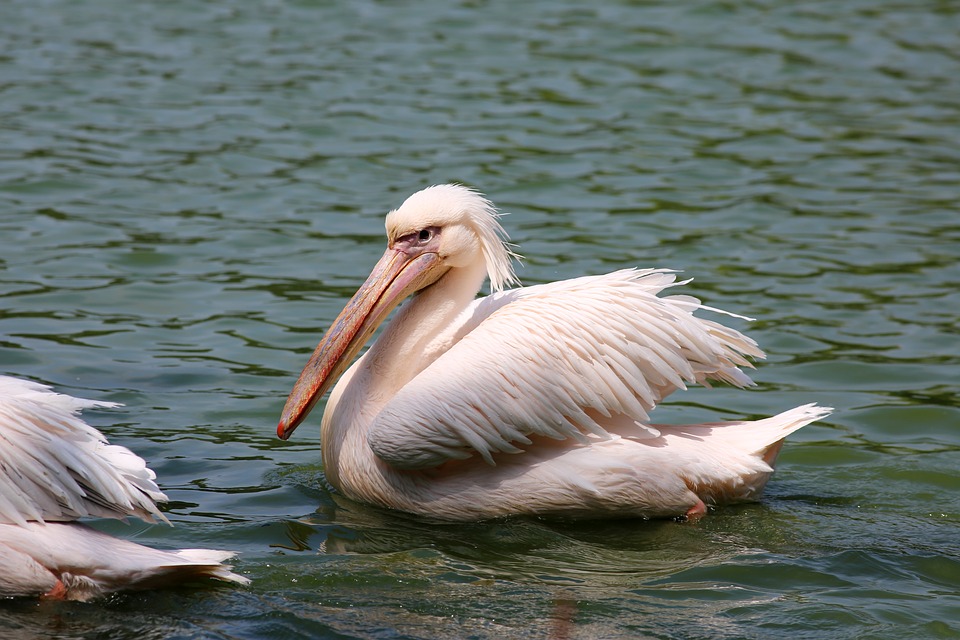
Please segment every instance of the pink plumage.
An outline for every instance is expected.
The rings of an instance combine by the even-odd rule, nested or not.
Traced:
[[[440,185],[417,192],[386,217],[388,248],[370,275],[322,339],[289,396],[277,432],[286,439],[334,382],[321,425],[324,471],[329,482],[349,497],[394,509],[452,520],[475,520],[519,514],[591,518],[701,515],[709,504],[757,499],[770,476],[781,441],[790,433],[830,412],[809,404],[760,421],[671,426],[652,424],[650,414],[669,393],[715,379],[741,388],[753,383],[742,369],[764,355],[753,340],[738,331],[694,314],[702,311],[743,318],[702,304],[694,297],[667,293],[682,284],[669,269],[628,270],[502,291],[516,280],[511,264],[513,254],[492,204],[477,192],[457,185]],[[393,308],[409,297],[364,356],[349,365]],[[485,278],[491,281],[493,295],[475,298]]]
[[[102,434],[78,417],[83,408],[119,406],[114,403],[85,400],[54,393],[44,385],[0,375],[0,597],[43,596],[81,601],[117,590],[154,588],[209,578],[245,585],[250,580],[234,573],[222,562],[233,556],[233,552],[201,549],[158,550],[110,536],[74,521],[82,517],[140,518],[149,522],[168,521],[155,503],[167,500],[155,482],[155,475],[141,458],[125,447],[109,444]]]

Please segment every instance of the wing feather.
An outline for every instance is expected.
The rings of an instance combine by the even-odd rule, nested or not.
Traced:
[[[477,454],[492,465],[496,454],[521,452],[534,436],[586,442],[589,436],[611,437],[604,425],[627,418],[655,437],[659,432],[649,425],[649,413],[669,392],[714,378],[740,387],[753,383],[738,367],[751,365],[747,358],[765,357],[754,341],[737,331],[692,314],[702,307],[697,299],[684,295],[658,296],[666,288],[682,284],[670,270],[624,270],[601,276],[594,276],[502,292],[475,302],[459,334],[459,340],[399,391],[373,420],[367,441],[378,456],[392,466],[409,469],[426,468]]]
[[[149,522],[168,521],[155,504],[167,499],[155,483],[155,475],[141,458],[126,448],[109,444],[101,433],[84,422],[78,415],[83,408],[120,406],[114,403],[91,401],[54,393],[46,386],[0,375],[0,523],[24,525],[27,521],[66,521],[86,516],[122,518],[135,515]]]

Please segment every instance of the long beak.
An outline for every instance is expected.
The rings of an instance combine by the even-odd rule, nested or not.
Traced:
[[[444,272],[438,254],[433,252],[410,252],[397,248],[388,248],[364,283],[347,304],[323,337],[307,363],[289,395],[282,413],[277,432],[281,439],[287,439],[307,416],[317,402],[348,366],[376,329],[396,306],[409,295],[435,282]]]

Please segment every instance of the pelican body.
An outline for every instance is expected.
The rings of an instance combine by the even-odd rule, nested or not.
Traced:
[[[133,515],[148,522],[169,522],[155,503],[167,500],[155,483],[155,474],[140,457],[124,447],[108,444],[103,435],[80,419],[79,412],[85,408],[120,406],[114,403],[86,400],[55,393],[43,385],[0,375],[0,597],[37,596],[82,601],[117,590],[154,588],[209,578],[246,585],[250,580],[231,572],[222,562],[235,554],[230,552],[202,549],[158,550],[110,536],[74,521],[83,517],[125,518]]]
[[[479,193],[460,185],[438,185],[417,192],[386,217],[388,249],[319,343],[288,397],[277,433],[286,440],[334,382],[320,425],[325,478],[340,492],[359,501],[440,519],[464,521],[519,515],[580,518],[701,516],[709,505],[756,500],[767,482],[785,436],[831,411],[807,404],[763,420],[684,425],[654,425],[648,414],[671,392],[715,379],[740,388],[754,384],[741,369],[764,355],[752,339],[727,326],[693,315],[700,309],[733,316],[684,295],[660,295],[671,287],[684,284],[668,269],[628,270],[514,289],[513,255],[495,207]],[[395,307],[409,297],[364,355],[352,361]],[[491,282],[492,295],[476,298],[485,278]]]

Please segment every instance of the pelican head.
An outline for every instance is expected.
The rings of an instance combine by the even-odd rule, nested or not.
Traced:
[[[511,260],[516,257],[505,243],[507,236],[499,221],[500,215],[492,203],[475,190],[455,183],[429,187],[413,194],[397,209],[388,213],[385,223],[389,246],[406,236],[415,233],[420,237],[426,229],[438,231],[444,236],[439,246],[440,258],[451,267],[464,267],[475,258],[475,252],[479,249],[485,262],[492,289],[498,291],[516,282]]]
[[[499,215],[492,203],[479,193],[461,185],[448,184],[429,187],[411,195],[399,208],[386,216],[387,248],[367,279],[333,323],[316,348],[287,399],[278,428],[278,437],[287,439],[328,389],[345,370],[376,329],[399,303],[409,296],[434,284],[451,270],[470,267],[482,260],[493,290],[498,291],[517,281],[512,266],[513,253],[506,243],[507,236],[499,222]]]

